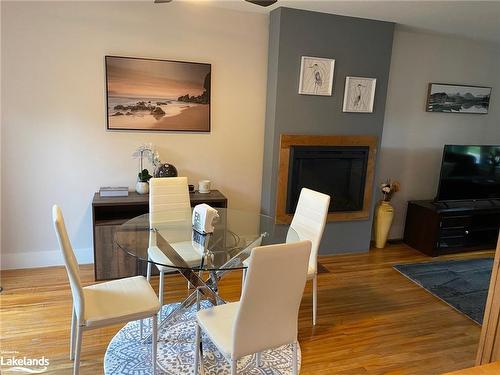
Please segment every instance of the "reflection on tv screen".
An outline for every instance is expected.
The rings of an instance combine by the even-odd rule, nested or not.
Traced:
[[[500,146],[446,145],[444,150],[438,194],[438,200],[493,199],[500,199]]]

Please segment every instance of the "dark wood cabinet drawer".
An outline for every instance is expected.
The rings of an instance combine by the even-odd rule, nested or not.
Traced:
[[[98,225],[94,228],[95,234],[95,276],[96,280],[105,280],[138,275],[138,266],[136,258],[126,254],[124,251],[118,248],[114,241],[114,236],[117,225]]]
[[[441,229],[446,228],[451,228],[462,227],[462,228],[467,226],[470,225],[471,221],[471,216],[444,216],[441,218],[440,225]]]
[[[463,237],[467,235],[468,234],[468,230],[464,227],[453,227],[451,228],[441,228],[440,232],[440,236],[441,238],[454,237]]]
[[[465,236],[460,236],[462,237],[456,237],[440,238],[438,247],[441,249],[457,248],[466,246],[467,242],[467,240]]]

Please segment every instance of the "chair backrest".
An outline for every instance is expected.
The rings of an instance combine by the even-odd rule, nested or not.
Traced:
[[[235,358],[273,348],[296,341],[297,337],[298,314],[306,280],[308,261],[311,249],[311,241],[302,241],[291,243],[257,247],[252,250],[248,269],[239,307],[233,328],[233,354]]]
[[[316,272],[317,268],[317,258],[318,252],[325,226],[329,208],[330,200],[330,196],[307,188],[302,188],[294,215],[290,226],[298,235],[300,240],[310,240],[312,243],[311,254],[308,266]],[[287,237],[287,243],[291,238],[290,233]]]
[[[152,178],[149,180],[150,190],[149,204],[150,224],[172,221],[179,221],[191,218],[191,210],[188,186],[188,182],[186,177],[166,177],[164,178]]]
[[[57,236],[59,245],[62,252],[70,284],[73,300],[73,305],[80,323],[83,319],[84,313],[84,299],[78,264],[70,241],[67,232],[63,216],[60,208],[56,204],[52,208],[52,216],[54,228]]]

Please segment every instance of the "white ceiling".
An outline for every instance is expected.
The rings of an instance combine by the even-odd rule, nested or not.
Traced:
[[[280,0],[272,6],[266,8],[254,5],[241,0],[204,0],[205,4],[242,11],[266,13],[281,6],[335,14],[394,22],[406,28],[435,33],[441,33],[496,43],[500,44],[500,1],[379,1],[373,0],[369,1],[297,0]]]

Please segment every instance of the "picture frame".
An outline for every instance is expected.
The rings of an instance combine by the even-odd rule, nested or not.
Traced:
[[[114,56],[106,55],[105,60],[106,102],[106,130],[136,131],[211,132],[211,64],[204,63],[134,57]]]
[[[335,59],[317,57],[303,56],[301,58],[301,62],[298,93],[302,95],[331,96],[332,94]]]
[[[477,86],[457,84],[429,83],[427,96],[426,107],[426,112],[469,114],[488,114],[492,88],[485,86]]]
[[[360,113],[373,113],[376,84],[376,78],[346,76],[343,104],[343,112]]]

